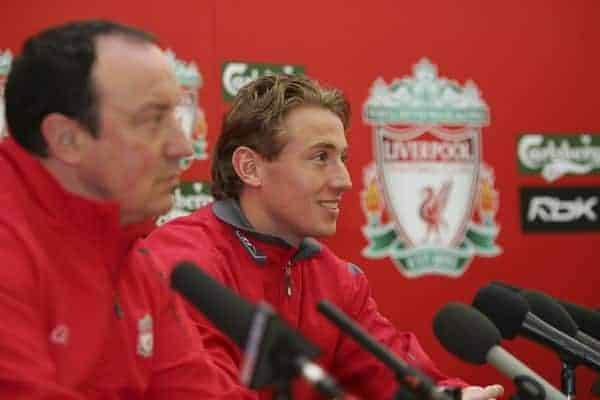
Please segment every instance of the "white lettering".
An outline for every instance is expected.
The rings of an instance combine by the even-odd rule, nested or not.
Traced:
[[[518,156],[521,163],[529,169],[538,169],[549,163],[558,160],[567,160],[578,163],[590,163],[592,167],[596,167],[600,166],[600,146],[592,146],[590,135],[580,135],[581,145],[575,145],[564,139],[560,141],[549,136],[545,138],[549,141],[542,147],[544,139],[543,135],[524,135],[520,140],[518,146]]]
[[[598,203],[598,197],[594,196],[584,200],[581,196],[573,200],[562,200],[558,198],[547,196],[532,197],[529,207],[527,217],[528,221],[534,221],[538,219],[544,222],[569,222],[580,219],[583,217],[590,221],[597,221],[597,215],[593,209]]]
[[[471,161],[473,157],[470,143],[466,141],[462,142],[414,141],[405,142],[401,141],[385,140],[383,144],[383,154],[386,161],[408,160],[427,161]]]
[[[222,83],[224,88],[229,95],[234,96],[236,95],[239,88],[244,84],[240,85],[240,84],[244,77],[240,75],[242,75],[247,71],[248,65],[244,63],[229,63],[225,68],[223,72]]]

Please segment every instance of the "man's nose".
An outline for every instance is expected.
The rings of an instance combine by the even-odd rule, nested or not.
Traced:
[[[352,188],[352,183],[351,178],[349,172],[345,163],[341,162],[336,170],[334,175],[331,181],[332,186],[338,190],[342,191],[346,191]]]
[[[179,121],[176,120],[171,132],[169,134],[169,139],[166,144],[165,154],[168,158],[179,159],[190,157],[193,153],[192,140],[186,136],[181,125]]]

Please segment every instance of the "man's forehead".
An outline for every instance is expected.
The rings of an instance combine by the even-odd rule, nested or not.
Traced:
[[[146,42],[133,38],[129,38],[117,35],[104,35],[96,39],[96,59],[93,68],[93,73],[97,76],[101,76],[111,74],[111,79],[120,79],[116,71],[129,72],[140,72],[149,70],[167,75],[174,74],[168,60],[159,47],[152,43]],[[136,77],[137,75],[125,77],[123,80],[129,80]]]
[[[318,150],[323,150],[339,152],[344,152],[348,150],[348,145],[344,131],[314,132],[302,131],[292,134],[284,131],[279,137],[278,139],[283,146],[282,151],[303,152],[308,152]]]
[[[97,39],[97,55],[92,74],[94,78],[95,84],[100,96],[107,95],[129,97],[136,96],[136,103],[146,103],[156,97],[161,97],[166,94],[170,97],[177,97],[179,93],[175,75],[166,57],[157,45],[115,35],[110,36],[104,36]]]
[[[344,127],[341,118],[335,113],[327,108],[316,105],[301,105],[287,112],[282,121],[281,126],[281,130],[293,132],[297,131],[324,132],[338,131],[344,133]]]
[[[105,34],[96,37],[95,42],[97,60],[104,57],[112,55],[118,57],[127,54],[127,57],[120,57],[125,60],[130,59],[136,59],[143,60],[143,52],[154,51],[158,54],[162,54],[163,58],[167,59],[158,46],[154,42],[146,41],[136,37],[132,37],[122,34]]]

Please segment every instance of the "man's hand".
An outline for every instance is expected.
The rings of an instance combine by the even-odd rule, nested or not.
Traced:
[[[498,398],[503,395],[504,391],[503,386],[496,384],[484,387],[476,386],[470,386],[463,389],[461,397],[462,400],[494,400]]]

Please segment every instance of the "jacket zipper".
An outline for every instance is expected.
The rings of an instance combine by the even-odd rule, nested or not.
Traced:
[[[291,260],[285,265],[284,270],[285,277],[286,293],[289,298],[290,297],[292,296],[292,285],[291,268],[292,262]]]
[[[123,309],[120,302],[118,291],[119,290],[115,288],[115,292],[113,296],[113,308],[117,319],[122,319],[124,314]]]
[[[124,311],[121,302],[119,291],[119,282],[121,277],[121,273],[122,265],[118,265],[116,271],[112,271],[110,275],[111,282],[113,291],[113,308],[115,315],[117,319],[123,319],[124,315]]]

